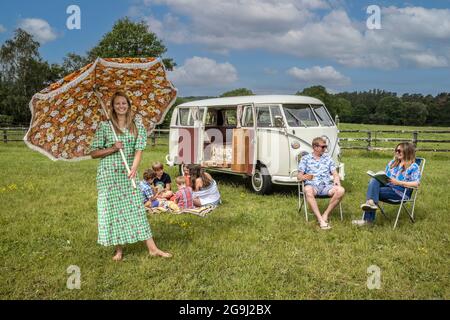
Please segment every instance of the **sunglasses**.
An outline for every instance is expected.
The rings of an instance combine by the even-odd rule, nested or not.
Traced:
[[[396,149],[395,152],[399,154],[403,152],[401,149]]]
[[[329,146],[326,145],[316,145],[316,147],[321,147],[319,148],[325,149]]]

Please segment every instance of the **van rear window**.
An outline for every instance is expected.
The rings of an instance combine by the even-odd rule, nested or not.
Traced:
[[[185,126],[191,126],[193,125],[193,121],[190,121],[189,112],[190,110],[187,108],[179,108],[178,111],[178,125]]]

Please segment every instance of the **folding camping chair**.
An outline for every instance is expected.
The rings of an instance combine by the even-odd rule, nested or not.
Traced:
[[[298,181],[298,212],[300,213],[303,206],[304,206],[305,216],[306,221],[310,221],[309,220],[307,205],[306,196],[304,192],[304,188],[305,186],[303,181]],[[342,200],[340,203],[339,201],[339,207],[341,222],[343,219]],[[328,199],[332,197],[327,195],[322,196],[320,195],[316,195],[315,198],[318,199]],[[295,171],[292,171],[290,176],[292,177],[293,173],[294,173],[298,174],[298,170],[293,170]]]
[[[401,211],[404,209],[408,215],[412,223],[415,223],[414,217],[414,213],[417,196],[420,187],[411,187],[409,188],[405,188],[401,200],[380,200],[377,205],[384,217],[385,217],[389,220],[388,216],[387,216],[381,203],[382,202],[393,205],[400,205],[393,228],[394,230],[397,225]],[[419,167],[421,176],[422,177],[426,161],[426,158],[416,158],[416,163]],[[407,207],[407,203],[412,203],[411,212]],[[364,212],[363,217],[364,219]]]

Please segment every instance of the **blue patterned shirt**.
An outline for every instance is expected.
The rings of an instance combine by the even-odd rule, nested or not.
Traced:
[[[154,195],[153,190],[151,186],[147,181],[143,180],[139,182],[139,185],[140,189],[144,198],[144,203],[148,202]]]
[[[407,169],[403,171],[403,167],[398,166],[393,168],[390,168],[394,161],[395,160],[391,160],[387,165],[385,171],[387,176],[391,178],[395,178],[397,180],[407,182],[412,182],[419,181],[421,177],[420,169],[417,163],[414,163],[407,168]],[[394,190],[399,196],[403,196],[405,188],[401,186],[394,185],[390,183],[387,185],[394,189]]]
[[[326,154],[323,154],[317,161],[314,157],[312,153],[310,153],[302,157],[297,169],[305,174],[310,174],[314,175],[313,180],[305,180],[305,185],[310,185],[317,186],[321,184],[325,184],[327,185],[332,184],[332,180],[330,179],[330,175],[336,170],[336,166],[332,158]]]

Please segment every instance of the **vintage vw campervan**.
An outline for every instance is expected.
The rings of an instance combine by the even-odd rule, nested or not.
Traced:
[[[301,157],[312,151],[311,143],[314,137],[322,136],[327,140],[329,155],[335,160],[342,178],[344,178],[344,164],[339,161],[340,150],[338,142],[338,129],[322,101],[311,97],[287,95],[257,95],[249,96],[218,98],[188,102],[175,107],[171,119],[169,139],[169,154],[165,157],[169,166],[180,165],[180,173],[185,164],[200,164],[209,170],[249,177],[254,191],[261,194],[269,193],[273,184],[296,185],[296,170]]]

